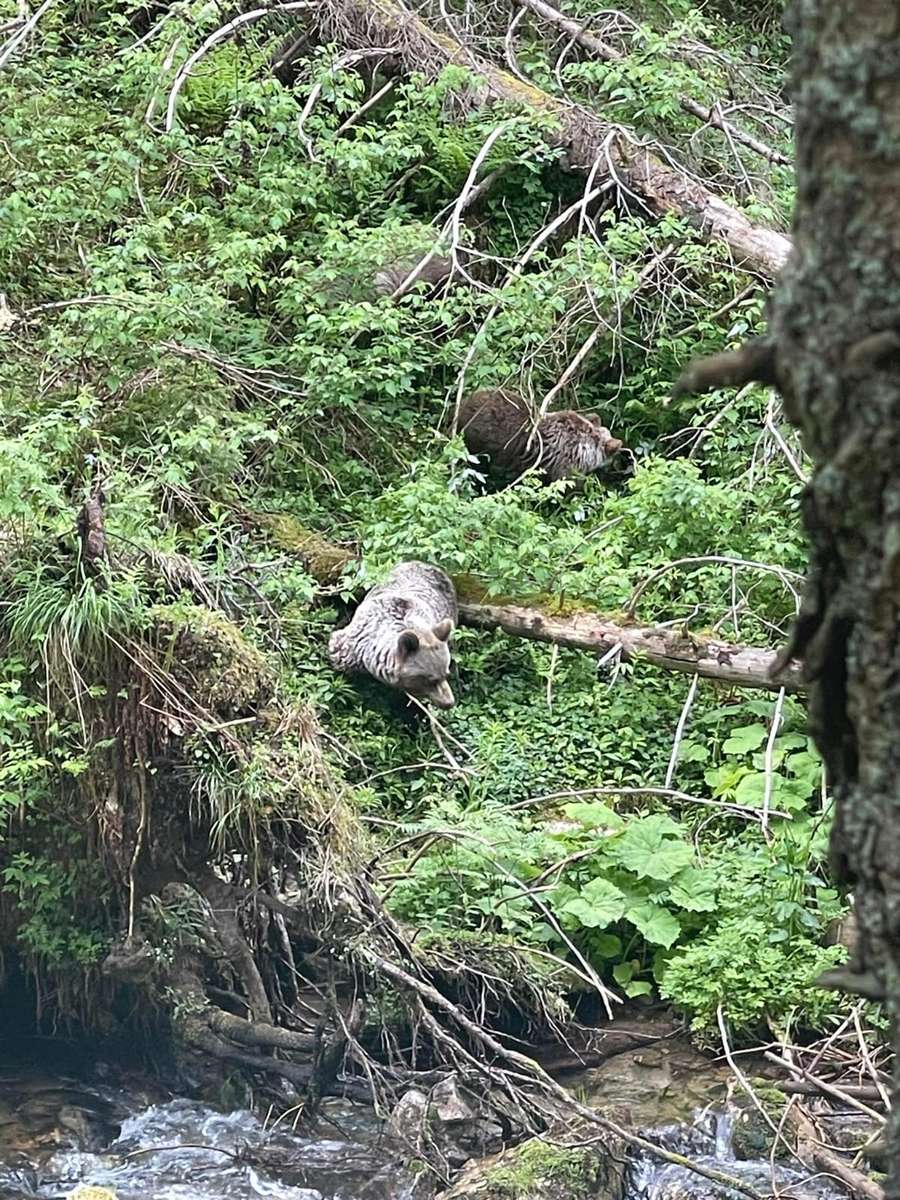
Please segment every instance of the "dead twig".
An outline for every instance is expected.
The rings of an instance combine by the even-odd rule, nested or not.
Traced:
[[[191,54],[176,74],[168,96],[165,126],[165,131],[170,132],[174,128],[178,96],[191,73],[202,58],[216,45],[232,36],[241,28],[271,14],[300,10],[310,7],[310,0],[288,0],[282,4],[258,8],[242,14],[220,27],[207,37],[198,49]],[[53,1],[45,0],[45,5]]]

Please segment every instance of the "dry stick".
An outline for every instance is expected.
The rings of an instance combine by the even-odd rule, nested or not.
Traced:
[[[782,713],[786,690],[782,687],[779,691],[774,710],[766,747],[764,765],[765,775],[761,822],[763,834],[768,844],[770,842],[769,823],[770,807],[774,781],[774,746],[782,721]]]
[[[789,1071],[793,1076],[814,1084],[824,1093],[854,1108],[863,1113],[880,1124],[885,1124],[885,1117],[855,1097],[850,1095],[840,1088],[812,1074],[805,1069],[788,1061],[784,1058],[769,1051],[764,1051],[764,1057]]]
[[[804,578],[796,572],[778,566],[726,555],[704,555],[683,557],[669,562],[653,572],[637,585],[623,610],[628,617],[633,617],[636,611],[637,603],[643,593],[664,574],[677,567],[685,565],[711,564],[726,565],[734,567],[744,567],[775,574],[794,596],[795,602],[799,600],[796,590],[790,584],[791,579],[802,584]]]
[[[451,254],[454,273],[458,271],[474,284],[459,263],[458,250],[460,231],[460,222],[462,214],[471,204],[482,185],[476,185],[475,181],[478,172],[493,144],[502,133],[515,124],[520,122],[522,118],[512,118],[496,127],[487,137],[471,166],[466,180],[457,199],[454,203],[451,215],[441,232],[438,241],[447,231],[451,232]],[[400,283],[391,295],[390,300],[395,301],[401,298],[408,292],[437,253],[437,245],[430,249]],[[497,177],[493,171],[487,178]]]
[[[845,1162],[836,1154],[821,1143],[814,1123],[801,1106],[797,1106],[794,1115],[794,1121],[800,1144],[809,1145],[809,1166],[834,1177],[859,1200],[884,1200],[885,1194],[880,1185],[856,1168]]]
[[[46,10],[51,7],[55,0],[44,0],[44,2],[9,41],[0,54],[0,68],[2,68],[18,47],[28,36],[33,30]]]
[[[721,1002],[717,1006],[717,1019],[724,1055],[729,1066],[736,1078],[741,1088],[750,1099],[774,1135],[775,1139],[775,1147],[780,1141],[792,1156],[800,1161],[798,1156],[784,1137],[780,1127],[775,1125],[746,1076],[741,1070],[733,1056],[728,1038],[727,1029]]]
[[[740,142],[768,160],[783,165],[789,164],[790,160],[786,155],[750,134],[730,124],[725,119],[718,104],[709,109],[689,96],[679,96],[679,104],[683,111],[718,129],[728,137]],[[607,62],[621,61],[626,56],[604,41],[587,31],[581,23],[566,16],[542,0],[518,0],[518,3],[528,8],[536,14],[569,34],[571,38],[583,47],[590,50]]]
[[[505,57],[507,64],[512,72],[522,83],[528,85],[529,81],[519,66],[514,45],[514,38],[515,30],[526,15],[525,8],[518,8],[513,14],[508,24],[504,42]]]
[[[532,899],[546,921],[577,961],[578,965],[557,960],[568,970],[576,974],[596,990],[602,1001],[608,1017],[612,1020],[613,1016],[610,999],[621,1002],[621,997],[605,985],[582,953],[561,927],[550,909],[540,897],[523,885],[521,881],[491,854],[495,847],[476,835],[457,830],[436,830],[428,833],[445,838],[449,841],[473,842],[489,852],[485,855],[488,862],[510,884],[519,889],[523,896]]]
[[[312,88],[298,118],[297,129],[298,135],[304,143],[311,162],[317,161],[312,139],[306,135],[304,127],[324,87],[324,80],[319,80]],[[383,46],[349,52],[334,60],[329,67],[329,74],[333,76],[338,72],[369,58],[387,56],[391,51]],[[367,105],[357,112],[352,119],[358,117]],[[344,124],[353,124],[351,120]]]
[[[617,796],[651,796],[716,808],[753,820],[760,820],[761,816],[759,811],[752,807],[721,800],[693,796],[671,788],[646,786],[647,787],[599,787],[565,790],[543,795],[518,802],[510,807],[509,811],[513,811],[533,805],[563,799],[600,795]],[[784,819],[791,819],[790,814],[771,809],[770,816],[777,816]]]
[[[337,128],[335,136],[341,135],[358,122],[366,112],[370,110],[377,102],[394,89],[397,83],[396,79],[390,79]]]
[[[378,970],[448,1014],[472,1039],[489,1049],[496,1057],[513,1065],[546,1094],[563,1104],[567,1110],[604,1129],[629,1144],[666,1161],[682,1166],[721,1185],[732,1188],[753,1200],[764,1200],[763,1195],[738,1179],[659,1146],[647,1139],[633,1133],[575,1099],[569,1091],[550,1077],[534,1060],[514,1050],[505,1047],[431,985],[416,978],[370,949],[361,946],[360,954]],[[489,1065],[472,1059],[489,1079],[496,1079]]]
[[[777,427],[774,420],[774,394],[771,394],[768,402],[765,423],[765,427],[769,432],[784,455],[789,465],[799,481],[805,485],[810,479],[797,461]]]
[[[613,184],[609,184],[585,191],[580,199],[568,207],[541,230],[518,259],[514,267],[500,289],[501,299],[496,300],[473,337],[460,370],[457,384],[454,414],[451,426],[451,434],[455,434],[458,422],[458,416],[464,390],[466,373],[477,351],[481,339],[487,326],[500,309],[502,302],[502,293],[521,276],[527,263],[556,230],[572,217],[577,212],[599,196]]]
[[[881,1079],[873,1061],[869,1048],[864,1035],[860,1018],[860,1011],[863,1005],[855,1005],[852,1012],[854,1026],[864,1063],[869,1074],[873,1081],[879,1095],[887,1110],[891,1110],[892,1105],[890,1096]]]
[[[152,123],[156,109],[160,82],[168,73],[172,66],[183,39],[179,34],[174,40],[167,52],[144,114],[144,123],[149,127],[153,128]]]
[[[136,903],[137,871],[138,860],[143,847],[148,815],[148,809],[146,791],[146,781],[139,775],[141,799],[139,823],[129,873],[129,899],[127,929],[127,943],[131,943],[134,933]]]
[[[485,140],[472,163],[467,177],[455,204],[449,222],[451,237],[451,256],[454,270],[465,274],[458,261],[458,249],[460,237],[460,223],[462,214],[467,206],[467,198],[475,188],[477,176],[495,141],[504,133],[521,123],[522,117],[513,117],[497,126]]]
[[[676,728],[674,740],[664,784],[666,789],[671,788],[678,762],[680,747],[688,717],[695,697],[699,679],[699,675],[695,674],[692,679],[689,690],[680,715]]]
[[[465,197],[463,208],[464,212],[480,199],[509,168],[512,164],[504,163],[491,171],[478,182]],[[439,211],[436,219],[440,218],[452,211],[455,206],[456,200]]]
[[[538,420],[545,415],[551,403],[560,390],[565,387],[589,352],[597,338],[603,330],[599,326],[582,346],[559,380],[544,398],[540,407]],[[652,257],[638,275],[635,284],[623,302],[618,303],[618,317],[621,322],[621,312],[623,304],[632,301],[646,282],[655,272],[657,268],[674,250],[674,243],[669,243],[664,249]]]
[[[188,77],[197,64],[215,45],[231,36],[240,28],[270,14],[299,10],[310,7],[310,0],[288,0],[287,3],[259,8],[240,15],[213,32],[186,61],[179,70],[173,83],[168,98],[165,131],[170,133],[174,126],[177,98]]]
[[[553,680],[559,656],[559,647],[554,644],[551,651],[551,658],[549,666],[546,688],[546,701],[548,713],[552,715],[552,690]]]
[[[841,1084],[841,1089],[849,1096],[866,1101],[882,1102],[884,1098],[883,1085],[879,1082],[878,1086],[867,1084]],[[800,1080],[789,1080],[777,1084],[778,1089],[787,1095],[806,1096],[820,1096],[820,1089],[816,1084]],[[890,1108],[889,1104],[885,1107]]]

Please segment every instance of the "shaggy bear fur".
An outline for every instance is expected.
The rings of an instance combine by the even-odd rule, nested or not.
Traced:
[[[528,443],[532,428],[532,417],[524,400],[517,394],[496,389],[473,392],[461,403],[458,424],[469,453],[488,456],[493,469],[519,476],[531,467],[538,466],[548,481],[569,478],[576,474],[589,474],[603,467],[623,445],[601,422],[599,417],[567,410],[549,414],[538,423],[537,432],[529,448]]]
[[[383,583],[371,589],[357,609],[349,625],[333,633],[328,646],[329,659],[335,668],[347,674],[365,673],[385,684],[443,709],[451,708],[456,703],[448,681],[451,662],[449,640],[457,622],[457,600],[453,583],[443,571],[432,565],[416,561],[398,564]]]

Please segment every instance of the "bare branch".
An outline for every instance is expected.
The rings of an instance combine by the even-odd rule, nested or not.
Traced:
[[[519,4],[568,34],[572,40],[605,61],[612,62],[621,61],[625,56],[611,45],[590,32],[579,22],[566,16],[543,0],[516,0]],[[769,161],[785,165],[791,162],[786,155],[726,121],[718,104],[708,109],[690,96],[679,96],[679,104],[682,110],[724,133],[728,139],[742,143]]]
[[[254,9],[235,18],[209,35],[201,45],[186,61],[179,70],[171,87],[168,98],[165,131],[170,132],[175,125],[176,108],[178,96],[189,76],[199,62],[214,46],[230,37],[242,27],[271,14],[305,9],[309,7],[309,0],[289,0],[282,4]],[[45,0],[45,4],[53,1]]]

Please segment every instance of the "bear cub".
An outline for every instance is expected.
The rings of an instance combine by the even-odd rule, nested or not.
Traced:
[[[372,588],[360,604],[349,624],[331,635],[328,648],[329,660],[334,668],[346,674],[365,673],[385,684],[442,709],[454,707],[455,699],[448,681],[451,662],[449,640],[459,618],[454,584],[442,570],[424,562],[410,561],[397,564],[383,583]]]
[[[458,427],[470,454],[488,455],[492,469],[518,476],[536,465],[549,482],[595,472],[623,447],[622,441],[614,437],[596,416],[566,410],[548,414],[538,422],[536,435],[529,449],[528,443],[532,428],[532,418],[525,400],[515,393],[497,389],[486,389],[469,394],[460,405]]]

